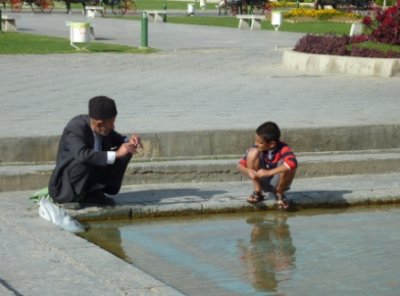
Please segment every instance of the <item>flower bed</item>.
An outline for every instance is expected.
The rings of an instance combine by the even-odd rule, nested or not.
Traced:
[[[325,20],[335,21],[342,22],[349,22],[360,21],[361,17],[357,14],[352,13],[344,12],[334,9],[321,9],[321,10],[302,8],[297,9],[293,9],[284,13],[283,16],[285,21],[300,22],[306,21]]]
[[[297,6],[295,2],[287,2],[281,1],[283,2],[273,1],[275,2],[271,2],[271,6],[274,8],[293,8]]]
[[[325,35],[316,35],[308,34],[299,40],[293,50],[306,53],[321,54],[345,56],[371,57],[384,58],[400,58],[400,46],[399,51],[391,50],[381,50],[363,47],[362,44],[367,41],[366,36],[364,35],[353,37],[347,36]]]
[[[352,37],[347,36],[325,35],[313,35],[309,34],[300,39],[293,50],[306,53],[348,56],[385,58],[400,58],[400,0],[398,0],[397,5],[391,7],[387,9],[375,9],[375,13],[374,17],[367,16],[363,18],[363,23],[367,28],[365,33],[361,35]],[[318,11],[313,13],[312,9],[310,12],[291,12],[290,16],[304,15],[306,13],[318,15]],[[335,10],[330,10],[324,14],[324,17],[330,16],[334,17],[336,14]],[[380,44],[389,44],[393,46],[388,49]]]

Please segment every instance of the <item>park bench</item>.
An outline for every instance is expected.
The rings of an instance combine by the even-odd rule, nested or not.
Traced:
[[[96,14],[97,10],[101,15],[102,16],[104,16],[104,8],[101,6],[86,6],[85,9],[85,15],[88,17],[90,17],[94,18]]]
[[[150,20],[156,22],[163,22],[166,15],[167,15],[167,11],[165,10],[148,10],[146,12]]]
[[[2,24],[1,28],[3,29],[1,30],[7,32],[5,31],[13,32],[17,31],[16,22],[15,18],[7,16],[8,15],[2,15],[1,20]]]
[[[249,15],[239,14],[235,16],[239,19],[239,24],[238,28],[241,29],[246,29],[250,28],[250,30],[260,30],[261,28],[261,22],[263,19],[264,21],[266,17],[263,15]]]

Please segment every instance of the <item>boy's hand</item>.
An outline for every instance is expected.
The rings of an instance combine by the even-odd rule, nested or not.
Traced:
[[[256,172],[256,176],[259,178],[264,177],[270,177],[272,176],[271,171],[272,170],[261,169]]]
[[[249,178],[253,180],[257,178],[257,172],[255,170],[251,169],[247,169],[247,173],[249,177]]]

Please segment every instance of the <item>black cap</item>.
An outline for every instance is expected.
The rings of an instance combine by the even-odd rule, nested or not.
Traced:
[[[98,96],[91,98],[89,101],[89,114],[90,118],[96,119],[99,120],[104,120],[116,117],[117,113],[116,105],[115,104],[114,100],[108,97],[104,96]]]

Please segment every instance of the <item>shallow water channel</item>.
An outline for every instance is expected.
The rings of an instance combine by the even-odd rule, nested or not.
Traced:
[[[191,296],[202,295],[400,295],[400,205],[388,206],[362,207],[343,209],[306,210],[294,213],[263,212],[229,215],[220,215],[132,221],[104,222],[90,223],[90,230],[82,236],[184,293]]]

